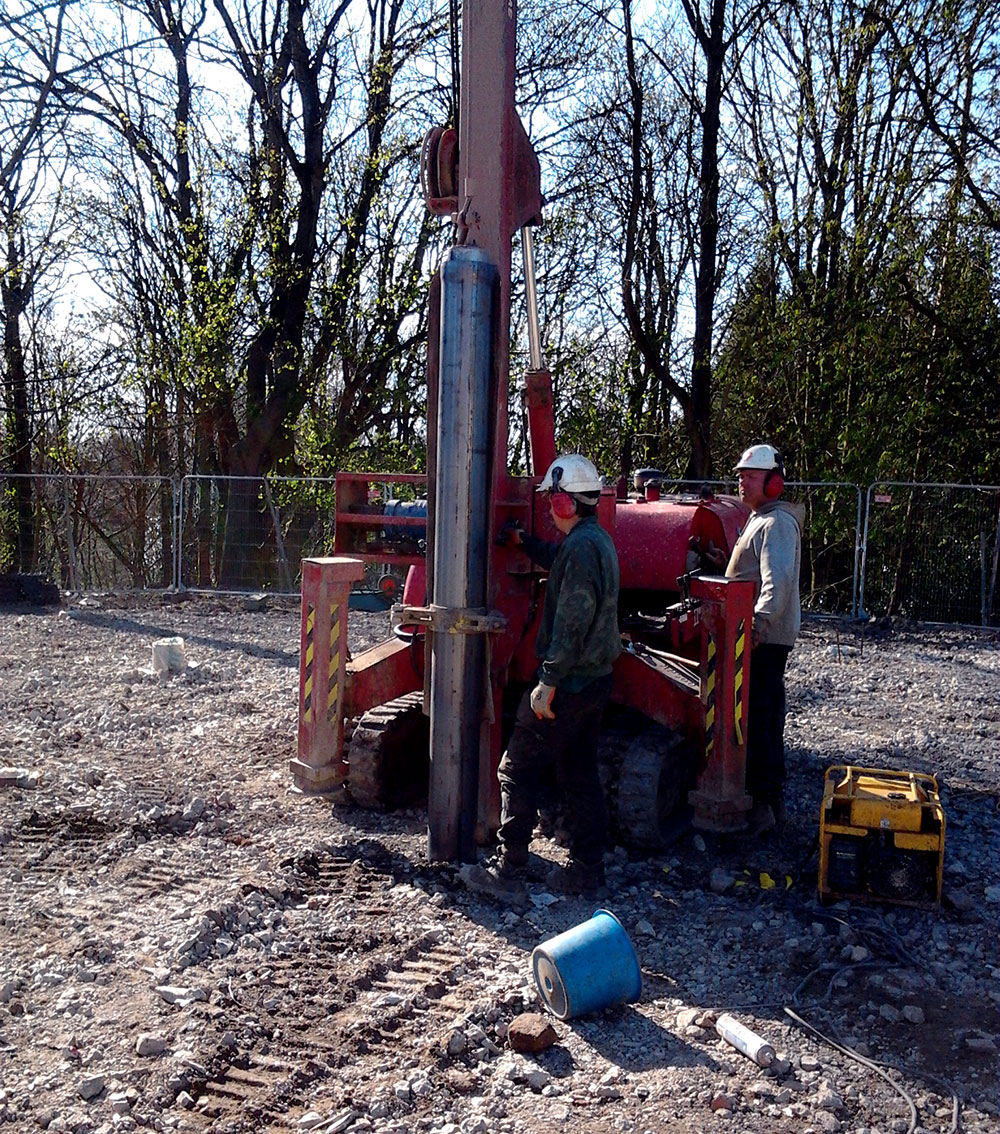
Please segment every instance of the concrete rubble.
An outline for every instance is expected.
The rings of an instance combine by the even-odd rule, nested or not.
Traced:
[[[0,616],[0,1128],[90,1134],[132,1130],[245,1132],[270,1129],[359,1134],[542,1134],[567,1124],[586,1131],[895,1132],[909,1129],[909,1104],[871,1065],[887,1065],[912,1100],[924,1131],[950,1130],[956,1093],[964,1132],[1000,1130],[1000,977],[996,737],[1000,713],[1000,646],[994,636],[905,628],[871,637],[820,622],[809,623],[789,665],[789,828],[757,843],[688,833],[663,853],[640,857],[618,847],[606,859],[609,899],[638,952],[645,988],[638,1004],[560,1023],[544,1015],[528,962],[534,946],[591,916],[594,904],[528,886],[536,900],[514,912],[464,888],[456,866],[428,864],[422,812],[380,814],[290,792],[286,765],[295,745],[299,615],[294,603],[207,600],[165,606],[104,596],[60,613]],[[842,762],[937,771],[948,821],[944,904],[939,908],[816,902],[814,844],[824,768]],[[775,1046],[777,1058],[763,1070],[720,1039],[713,1025],[727,1011]],[[196,662],[161,679],[147,667],[152,641],[179,636]],[[382,636],[383,617],[351,614],[352,649]],[[563,849],[539,838],[534,850],[561,862]],[[795,1024],[789,1006],[825,1038]]]

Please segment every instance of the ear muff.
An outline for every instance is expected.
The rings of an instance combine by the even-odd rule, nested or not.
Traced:
[[[784,486],[784,479],[781,473],[777,470],[771,470],[766,477],[763,486],[763,491],[765,496],[770,499],[777,498],[783,492]]]
[[[784,474],[783,463],[780,454],[775,453],[776,467],[770,470],[764,480],[762,489],[765,496],[771,500],[780,496],[784,489]]]
[[[577,511],[577,506],[576,502],[568,493],[559,491],[551,494],[551,504],[554,515],[563,519],[568,519],[575,515]]]

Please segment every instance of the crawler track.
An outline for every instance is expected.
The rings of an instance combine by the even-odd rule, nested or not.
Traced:
[[[373,809],[406,806],[426,797],[428,774],[429,721],[422,713],[422,693],[409,694],[365,712],[354,729],[348,749],[349,789],[354,801],[360,806]]]

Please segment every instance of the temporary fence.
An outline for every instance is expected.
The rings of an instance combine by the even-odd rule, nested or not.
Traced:
[[[301,559],[333,553],[334,478],[187,476],[178,480],[98,474],[1,474],[0,479],[0,572],[21,571],[45,574],[69,592],[175,587],[196,592],[299,594]],[[785,494],[803,508],[802,601],[806,611],[852,617],[897,615],[918,620],[993,626],[999,625],[998,562],[1000,551],[1000,487],[886,482],[864,488],[847,482],[791,482]],[[662,481],[662,493],[734,493],[735,480],[698,481]],[[372,564],[366,570],[364,588],[378,593],[387,568]]]
[[[116,590],[167,587],[175,583],[174,550],[176,543],[177,487],[169,478],[113,475],[1,473],[0,478],[0,572],[43,573],[66,591]]]
[[[302,558],[330,554],[333,545],[334,479],[326,478],[186,476],[180,483],[180,537],[176,567],[177,585],[189,590],[264,591],[281,594],[298,594]]]
[[[989,626],[1000,625],[997,588],[1000,547],[1000,487],[902,482],[880,482],[869,486],[866,499],[860,614],[900,616],[922,621]]]

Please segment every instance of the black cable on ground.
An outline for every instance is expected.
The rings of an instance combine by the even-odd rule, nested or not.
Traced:
[[[846,971],[871,970],[899,964],[915,967],[915,961],[897,932],[885,924],[884,919],[875,911],[866,911],[861,924],[852,923],[831,914],[824,916],[859,934],[873,950],[877,948],[887,956],[846,964],[829,962],[813,969],[801,980],[792,993],[792,1004],[799,1007],[799,996],[812,980],[821,974],[830,974],[826,990],[817,1005],[825,1003],[830,997],[836,982]],[[834,1027],[833,1037],[827,1035],[801,1017],[792,1009],[785,1006],[784,1011],[795,1022],[811,1031],[825,1043],[876,1072],[892,1086],[907,1102],[911,1110],[911,1126],[907,1134],[911,1134],[917,1121],[917,1109],[908,1093],[880,1068],[887,1067],[901,1075],[910,1074],[907,1070],[887,1061],[875,1061],[862,1055],[842,1042]],[[957,1134],[961,1129],[961,1099],[951,1084],[937,1076],[922,1072],[919,1077],[944,1089],[952,1098],[952,1123],[948,1134]]]
[[[903,1087],[890,1076],[874,1061],[862,1055],[850,1047],[838,1043],[806,1021],[792,1009],[785,1005],[784,1011],[795,1023],[811,1032],[824,1043],[873,1071],[886,1081],[906,1102],[910,1111],[910,1124],[906,1134],[913,1134],[918,1122],[918,1111],[913,1100]]]

